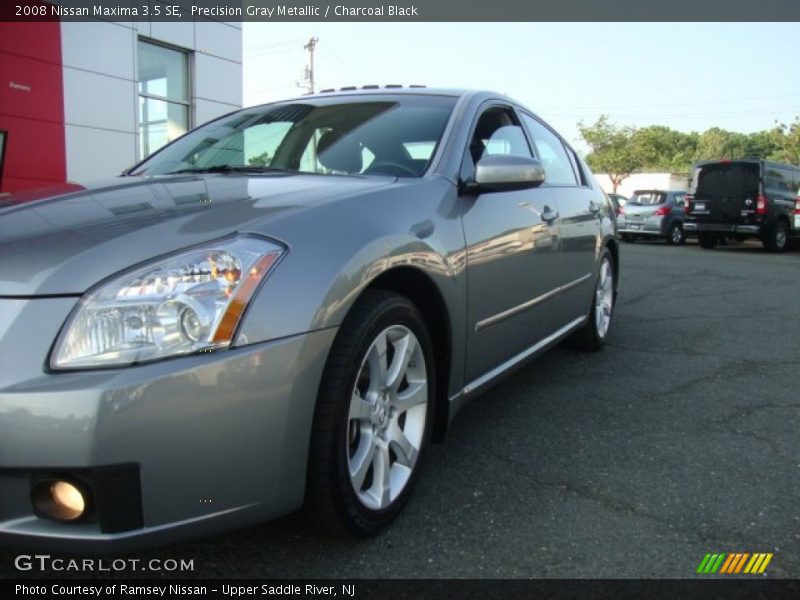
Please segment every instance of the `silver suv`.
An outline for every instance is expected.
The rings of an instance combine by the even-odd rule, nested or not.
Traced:
[[[70,551],[111,551],[209,533],[274,518],[304,506],[328,529],[362,536],[376,533],[396,516],[411,495],[429,439],[441,440],[454,416],[466,402],[529,359],[568,337],[588,351],[603,347],[611,328],[619,268],[614,213],[590,171],[569,145],[531,111],[504,96],[488,92],[394,89],[322,94],[237,111],[192,131],[116,179],[32,201],[13,197],[0,212],[0,529],[2,539]]]

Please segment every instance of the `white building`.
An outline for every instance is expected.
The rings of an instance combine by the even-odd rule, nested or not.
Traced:
[[[0,137],[5,143],[0,152],[0,191],[14,191],[71,180],[77,182],[115,175],[189,129],[242,106],[242,24],[205,20],[190,22],[113,22],[98,20],[88,22],[0,23]]]
[[[627,197],[631,196],[635,190],[651,190],[682,191],[688,189],[689,179],[688,175],[683,174],[661,173],[634,173],[624,179],[615,192]],[[613,193],[613,185],[607,174],[594,174],[603,189],[608,193]]]

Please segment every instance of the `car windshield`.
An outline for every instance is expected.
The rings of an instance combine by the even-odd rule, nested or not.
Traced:
[[[655,205],[664,203],[666,200],[666,196],[663,192],[651,191],[636,191],[631,197],[628,203],[638,205]]]
[[[456,98],[439,96],[394,96],[343,100],[339,102],[299,101],[245,109],[212,122],[183,136],[131,170],[131,175],[160,175],[183,172],[294,172],[342,175],[382,175],[420,177],[426,171],[439,143],[455,103]]]

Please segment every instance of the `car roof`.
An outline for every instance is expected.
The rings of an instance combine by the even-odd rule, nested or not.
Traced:
[[[800,166],[790,164],[771,161],[753,157],[745,157],[747,158],[733,159],[719,159],[699,161],[694,163],[694,167],[699,167],[716,164],[739,163],[757,164],[762,163],[767,166],[781,168],[796,170],[800,170]]]
[[[366,86],[348,86],[337,89],[332,88],[319,91],[315,94],[308,94],[304,97],[311,96],[349,95],[356,94],[404,94],[427,95],[447,95],[457,97],[476,91],[463,88],[430,88],[426,86],[416,85],[403,86],[389,84],[391,85],[379,86],[368,85]]]
[[[394,96],[442,96],[456,98],[479,97],[483,99],[502,99],[512,104],[522,107],[523,105],[508,96],[487,90],[481,90],[458,88],[432,88],[421,86],[390,86],[348,86],[337,89],[325,90],[312,94],[307,94],[278,100],[245,108],[256,108],[273,104],[279,104],[289,102],[324,102],[328,100],[341,98],[373,96],[377,97]]]

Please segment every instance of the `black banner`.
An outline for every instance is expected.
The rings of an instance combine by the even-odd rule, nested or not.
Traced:
[[[154,580],[134,579],[124,580],[108,579],[86,580],[4,580],[0,586],[0,595],[4,598],[129,598],[133,599],[190,597],[207,599],[254,598],[290,598],[296,600],[335,598],[339,600],[379,598],[383,600],[462,599],[492,599],[505,600],[538,598],[603,599],[613,600],[666,598],[679,599],[797,598],[800,593],[800,580],[741,579],[733,577],[708,580],[423,580],[320,580],[309,581],[287,580]]]
[[[61,0],[50,2],[38,0],[4,0],[0,5],[0,21],[83,21],[97,19],[120,21],[193,21],[199,19],[264,22],[308,21],[441,22],[500,22],[523,21],[535,22],[562,21],[566,22],[707,21],[745,22],[800,21],[800,3],[795,0],[674,0],[545,0],[388,0],[77,0]]]

